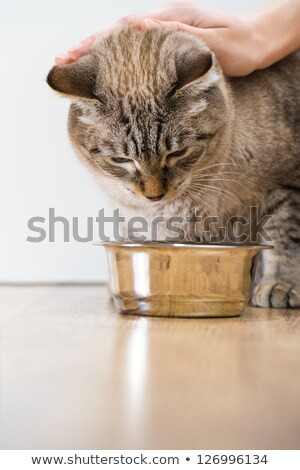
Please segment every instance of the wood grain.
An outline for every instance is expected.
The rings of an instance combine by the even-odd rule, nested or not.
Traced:
[[[1,449],[8,449],[272,449],[300,449],[300,311],[271,310],[250,308],[239,318],[209,319],[168,319],[119,316],[114,309],[105,286],[5,286],[0,288],[1,338]]]

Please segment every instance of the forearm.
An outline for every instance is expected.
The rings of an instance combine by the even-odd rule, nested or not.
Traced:
[[[264,68],[280,60],[295,50],[300,47],[300,0],[273,0],[265,5],[264,7],[249,17],[252,26],[257,39],[258,49],[258,64],[257,68]]]

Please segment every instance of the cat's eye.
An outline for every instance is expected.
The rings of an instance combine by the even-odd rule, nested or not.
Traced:
[[[176,158],[176,157],[178,158],[184,156],[187,151],[187,148],[183,148],[183,149],[172,152],[167,155],[168,158]]]
[[[121,164],[124,163],[132,162],[132,159],[130,159],[119,157],[112,157],[111,159],[113,162]]]
[[[96,155],[102,152],[101,151],[98,147],[94,147],[90,149],[89,148],[89,152],[93,155]]]
[[[196,140],[199,141],[203,141],[211,138],[215,136],[217,134],[215,133],[209,133],[205,134],[199,134],[196,136]]]

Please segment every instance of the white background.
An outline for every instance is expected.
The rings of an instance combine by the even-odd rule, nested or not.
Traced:
[[[66,130],[66,117],[69,103],[67,99],[56,96],[45,84],[45,78],[53,63],[53,57],[78,42],[90,33],[110,24],[123,15],[155,9],[162,2],[157,0],[47,0],[12,0],[0,3],[1,64],[0,85],[1,101],[0,124],[1,139],[0,198],[1,219],[0,242],[0,282],[61,281],[97,281],[106,279],[106,263],[103,249],[87,243],[64,243],[59,235],[57,242],[30,243],[26,241],[28,235],[27,220],[34,216],[47,217],[49,208],[54,206],[56,214],[69,218],[80,217],[83,237],[87,215],[95,217],[101,207],[110,208],[105,195],[97,188],[88,172],[77,160],[73,153]],[[207,4],[230,11],[242,13],[252,11],[265,2],[261,0],[210,0]]]

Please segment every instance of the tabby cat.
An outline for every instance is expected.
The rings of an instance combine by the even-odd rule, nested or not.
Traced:
[[[186,219],[184,241],[194,240],[211,241],[211,232],[216,233],[230,221],[248,219],[250,207],[258,207],[259,219],[266,214],[273,216],[267,225],[267,232],[275,249],[263,252],[260,270],[261,275],[253,291],[252,301],[254,305],[268,307],[300,307],[300,98],[299,94],[300,56],[298,51],[269,68],[242,78],[225,78],[212,51],[200,40],[185,33],[162,30],[144,31],[126,25],[107,37],[99,38],[90,53],[73,64],[53,67],[48,76],[48,85],[72,99],[69,115],[69,131],[72,142],[78,154],[93,172],[99,182],[127,216],[138,215],[150,220],[159,215],[164,217],[179,216]],[[196,217],[206,218],[218,216],[218,223],[211,224],[215,229],[206,231]],[[161,227],[158,235],[161,240],[167,237],[169,228]],[[239,227],[251,233],[251,223],[246,229],[240,221]]]

